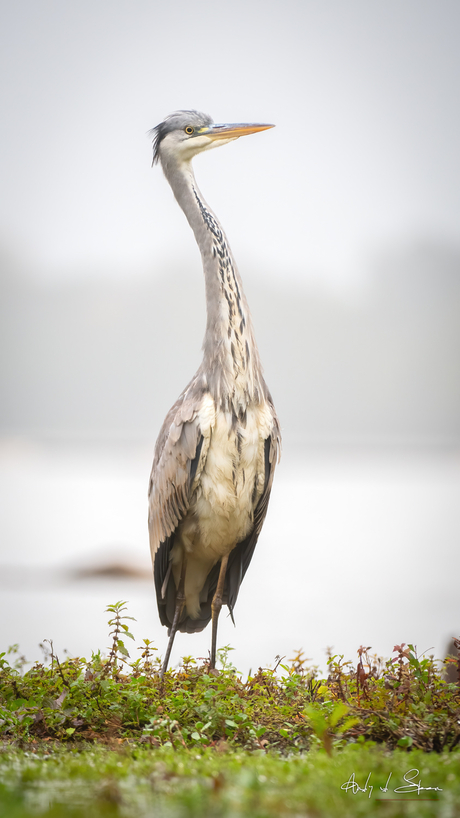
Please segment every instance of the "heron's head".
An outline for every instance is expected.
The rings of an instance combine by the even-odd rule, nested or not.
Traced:
[[[153,138],[153,165],[160,160],[163,166],[171,162],[187,163],[197,154],[209,149],[223,145],[242,136],[275,127],[269,124],[215,124],[210,116],[194,110],[189,111],[179,111],[171,114],[150,132]]]

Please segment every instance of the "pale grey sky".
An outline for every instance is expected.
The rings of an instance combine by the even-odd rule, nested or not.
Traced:
[[[191,234],[158,168],[150,169],[151,149],[145,132],[173,109],[194,107],[210,113],[216,121],[274,121],[276,129],[233,144],[196,160],[196,171],[201,189],[225,226],[243,275],[249,266],[271,276],[322,280],[346,287],[363,271],[370,256],[392,244],[425,236],[460,244],[460,37],[460,6],[456,0],[345,0],[286,0],[282,2],[235,0],[230,4],[202,0],[198,6],[188,0],[98,1],[20,0],[3,4],[0,32],[1,105],[1,167],[0,244],[42,278],[101,274],[124,276],[163,269],[165,262],[199,263]]]

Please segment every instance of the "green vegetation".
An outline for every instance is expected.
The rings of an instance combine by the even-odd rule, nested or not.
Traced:
[[[459,686],[442,680],[432,657],[418,657],[413,645],[395,647],[396,657],[386,662],[369,656],[369,649],[359,648],[357,669],[337,655],[328,658],[328,679],[318,680],[316,670],[308,667],[300,651],[289,664],[278,663],[276,669],[261,669],[244,681],[229,661],[229,647],[220,651],[221,670],[216,674],[209,674],[207,664],[197,667],[192,657],[184,657],[182,667],[168,671],[163,682],[159,678],[159,659],[154,658],[156,649],[145,639],[141,657],[131,662],[124,640],[133,637],[126,622],[124,602],[109,607],[112,646],[107,659],[97,653],[89,660],[71,657],[60,663],[50,642],[50,664],[36,664],[25,673],[9,663],[9,654],[0,654],[0,735],[7,739],[76,741],[132,738],[155,747],[216,747],[221,742],[230,742],[232,747],[251,750],[268,748],[291,753],[321,746],[329,753],[349,742],[371,740],[388,746],[440,751],[460,746]]]
[[[460,809],[460,687],[443,680],[432,657],[419,657],[413,645],[395,646],[395,658],[386,662],[369,654],[370,648],[359,648],[356,668],[339,656],[329,656],[327,679],[321,679],[299,651],[287,665],[281,659],[275,669],[261,669],[244,681],[229,661],[230,648],[220,650],[221,671],[211,674],[206,664],[199,666],[187,656],[178,670],[170,670],[162,683],[154,646],[146,639],[138,659],[131,660],[125,642],[131,637],[124,602],[109,606],[112,646],[107,658],[98,653],[90,659],[68,658],[60,663],[50,642],[48,661],[26,670],[14,649],[0,655],[0,814],[14,818],[36,814],[41,816],[144,815],[157,806],[161,815],[263,816],[302,815],[328,816],[367,815],[382,804],[377,798],[396,798],[393,789],[406,783],[402,777],[412,769],[420,771],[410,779],[422,786],[442,789],[401,793],[407,803],[393,802],[385,806],[386,814],[432,815],[433,805],[421,797],[442,800],[445,817]],[[391,771],[389,792],[381,792]],[[348,790],[340,788],[348,780]]]
[[[44,818],[91,818],[102,815],[135,818],[150,816],[209,818],[308,818],[355,818],[371,815],[458,818],[460,803],[459,757],[457,753],[438,754],[399,750],[389,755],[376,748],[368,748],[358,744],[350,745],[330,757],[322,750],[287,757],[259,750],[252,753],[228,749],[220,753],[212,749],[176,750],[162,747],[154,750],[125,743],[116,751],[97,746],[81,751],[52,748],[35,753],[4,752],[0,764],[0,814],[6,818],[27,818],[37,814]],[[412,768],[419,771],[414,780],[424,787],[436,787],[440,789],[400,793],[393,791],[405,783],[403,778]],[[365,793],[342,789],[354,774],[357,783],[364,791],[367,777],[371,774]],[[380,790],[386,786],[390,774],[387,793]],[[391,799],[404,798],[404,803]]]

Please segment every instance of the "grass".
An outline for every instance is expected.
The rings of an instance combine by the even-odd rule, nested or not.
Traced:
[[[322,816],[343,818],[373,815],[398,816],[457,816],[460,803],[460,786],[457,754],[426,754],[421,751],[395,751],[390,755],[375,747],[349,745],[331,757],[323,749],[288,757],[260,750],[250,753],[234,748],[219,752],[211,749],[177,750],[165,746],[155,750],[136,746],[126,742],[115,751],[98,746],[77,751],[58,747],[41,748],[37,753],[5,751],[0,762],[0,811],[9,818],[21,818],[35,814],[48,818],[67,816],[74,818],[98,816],[194,816],[282,818],[286,816]],[[400,794],[393,791],[404,783],[404,777],[412,769],[419,770],[412,778],[425,787],[436,787],[440,789]],[[371,774],[366,792],[341,789],[354,773],[358,785],[364,790],[366,779]],[[385,788],[391,772],[388,792],[382,792],[379,787]],[[404,798],[403,802],[389,799]]]
[[[418,656],[414,645],[396,645],[394,658],[386,661],[370,655],[370,648],[359,648],[356,667],[339,655],[329,657],[327,678],[319,678],[316,669],[308,666],[301,651],[288,663],[279,662],[275,669],[263,669],[244,680],[230,663],[230,648],[220,650],[220,672],[211,674],[206,663],[198,667],[192,657],[184,657],[181,668],[168,671],[162,683],[154,646],[146,639],[139,658],[131,661],[126,644],[131,635],[124,602],[109,606],[112,647],[107,657],[73,658],[60,662],[50,642],[48,659],[26,670],[17,651],[0,654],[0,815],[16,818],[32,816],[157,815],[172,816],[305,816],[414,815],[458,815],[460,810],[460,685],[444,681],[432,657]],[[396,795],[393,789],[405,785],[407,790]],[[380,791],[391,774],[388,792]],[[419,789],[408,782],[439,789]],[[460,676],[460,661],[451,660]]]

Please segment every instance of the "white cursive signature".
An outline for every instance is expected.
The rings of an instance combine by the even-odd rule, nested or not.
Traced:
[[[406,784],[395,788],[392,792],[399,793],[417,793],[418,796],[423,791],[429,790],[441,792],[443,788],[435,787],[423,787],[420,781],[413,781],[419,774],[419,769],[413,768],[402,777]],[[370,784],[371,772],[367,777],[364,786],[361,788],[357,782],[353,771],[348,780],[341,785],[341,789],[348,793],[349,789],[353,794],[369,792],[368,797],[369,799],[373,793],[374,786]],[[389,784],[392,774],[390,773],[384,787],[378,787],[381,792],[388,792]]]
[[[413,768],[406,773],[403,778],[403,779],[407,784],[400,787],[395,788],[394,792],[401,793],[410,793],[417,792],[418,795],[423,790],[427,790],[442,791],[442,788],[436,787],[422,787],[420,782],[414,782],[413,779],[419,775],[419,769]]]
[[[341,789],[346,791],[351,790],[355,794],[359,792],[366,792],[369,788],[369,793],[368,797],[370,798],[372,794],[373,789],[373,785],[369,785],[369,781],[371,776],[370,772],[367,778],[364,787],[360,787],[357,783],[355,779],[355,773],[353,772],[347,782],[341,785]]]

